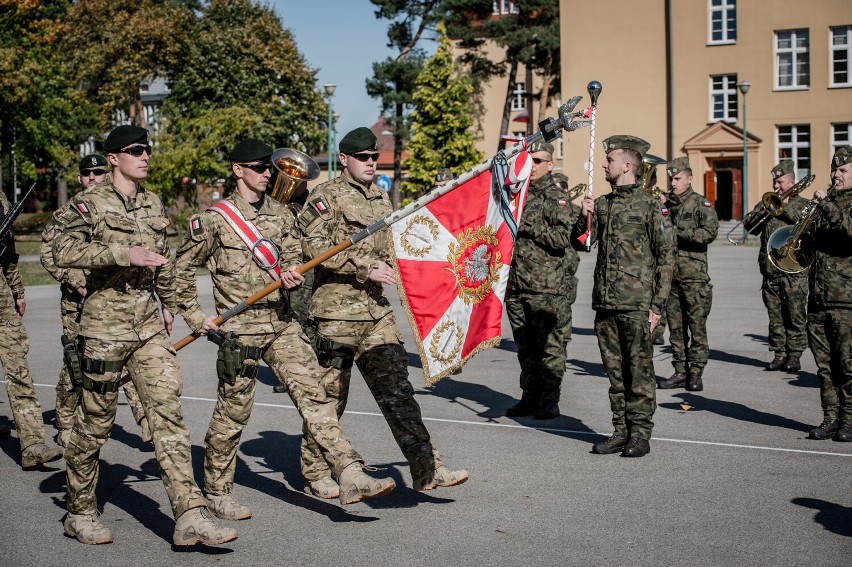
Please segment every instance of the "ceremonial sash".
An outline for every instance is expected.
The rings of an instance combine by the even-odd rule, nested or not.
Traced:
[[[276,282],[281,276],[281,270],[279,262],[280,256],[278,247],[270,240],[262,235],[257,227],[250,221],[245,218],[233,202],[224,199],[211,206],[208,210],[220,214],[243,242],[249,250],[256,264],[270,275]]]

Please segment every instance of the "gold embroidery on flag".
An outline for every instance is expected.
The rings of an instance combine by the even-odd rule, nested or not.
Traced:
[[[446,269],[454,275],[457,284],[459,297],[468,305],[480,303],[492,290],[493,284],[499,281],[498,267],[502,256],[498,250],[492,250],[499,242],[493,227],[489,226],[469,227],[457,237],[457,243],[450,243],[448,261],[452,267]]]
[[[461,326],[450,320],[446,320],[437,326],[430,342],[430,353],[432,358],[445,365],[449,364],[455,361],[459,354],[463,345],[465,335]]]
[[[400,245],[410,257],[418,258],[422,258],[431,251],[434,241],[438,238],[439,232],[439,228],[437,222],[433,219],[425,215],[419,215],[412,218],[408,223],[405,229],[400,235]],[[431,240],[427,238],[422,229],[428,231]]]

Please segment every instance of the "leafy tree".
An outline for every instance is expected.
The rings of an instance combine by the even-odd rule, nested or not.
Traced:
[[[413,133],[408,145],[410,157],[405,164],[408,169],[408,180],[403,187],[406,193],[418,194],[430,190],[439,169],[446,167],[458,175],[476,165],[482,159],[482,155],[475,147],[475,138],[472,128],[474,121],[470,103],[474,90],[470,80],[453,61],[452,43],[447,36],[445,26],[439,23],[437,27],[439,45],[435,54],[427,60],[416,82],[416,88],[412,97],[414,109],[411,115],[411,128]]]

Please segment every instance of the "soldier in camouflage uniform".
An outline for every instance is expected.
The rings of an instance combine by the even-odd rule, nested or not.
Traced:
[[[760,247],[758,261],[763,280],[761,289],[763,301],[767,309],[769,320],[768,342],[770,351],[774,352],[774,358],[765,368],[770,371],[781,370],[792,372],[800,370],[800,357],[807,345],[806,329],[807,325],[807,271],[791,275],[780,270],[769,261],[766,250],[767,243],[772,233],[783,226],[795,224],[808,202],[799,196],[786,199],[783,213],[777,217],[769,216],[760,232]],[[771,170],[774,192],[779,195],[790,189],[795,183],[794,161],[790,160],[783,160]],[[763,210],[763,206],[759,203],[754,211]]]
[[[661,381],[659,388],[668,389],[686,386],[689,391],[703,391],[702,373],[709,357],[706,323],[712,304],[712,288],[707,269],[707,247],[716,238],[719,226],[717,215],[712,203],[702,196],[694,192],[691,186],[692,172],[687,157],[680,157],[668,163],[667,170],[672,188],[666,206],[670,212],[677,248],[671,287],[667,303],[671,308],[668,313],[670,332],[669,338],[672,349],[672,362],[675,372],[669,379]]]
[[[563,188],[556,184],[552,171],[554,164],[552,159],[553,145],[540,141],[532,144],[529,149],[533,162],[526,202],[516,238],[508,281],[505,304],[518,353],[522,394],[520,401],[505,412],[508,417],[531,416],[538,420],[554,419],[560,415],[559,402],[566,360],[566,347],[570,335],[566,335],[566,328],[570,329],[571,306],[576,296],[576,271],[579,261],[577,253],[570,245],[571,229],[580,212],[572,207]]]
[[[578,279],[577,281],[576,275],[579,265],[579,256],[574,249],[570,246],[570,252],[566,251],[566,254],[570,254],[571,259],[569,260],[568,273],[570,276],[564,297],[564,300],[568,306],[567,315],[562,331],[567,342],[570,343],[572,339],[572,332],[573,314],[571,308],[576,300]],[[567,176],[561,173],[555,173],[553,176],[557,184],[564,192],[568,196],[567,205],[571,210],[572,225],[574,220],[580,216],[580,206],[572,201],[582,195],[586,187],[584,183],[569,189],[569,181]],[[570,195],[576,192],[573,198]]]
[[[6,388],[22,451],[21,466],[26,469],[59,459],[62,455],[62,449],[45,445],[45,433],[41,407],[36,394],[26,358],[29,346],[28,335],[21,321],[26,309],[25,292],[18,267],[18,259],[13,236],[9,233],[4,242],[0,242],[0,248],[5,247],[5,251],[0,258],[0,363],[4,371]],[[0,219],[10,212],[11,206],[5,195],[0,190]]]
[[[389,492],[396,486],[392,479],[373,480],[362,471],[362,459],[349,444],[339,427],[334,401],[326,397],[320,380],[325,370],[319,366],[316,356],[297,319],[290,313],[281,293],[270,294],[225,322],[220,330],[214,322],[215,316],[205,316],[198,300],[195,268],[206,265],[212,276],[217,312],[224,313],[279,278],[289,290],[304,280],[294,269],[284,270],[280,266],[298,264],[301,259],[300,235],[293,216],[285,205],[264,194],[270,178],[272,148],[259,140],[247,139],[236,145],[230,154],[231,168],[238,189],[227,199],[190,220],[189,232],[178,250],[175,262],[177,307],[195,333],[233,333],[220,347],[217,401],[205,440],[204,487],[212,511],[219,518],[237,520],[250,518],[252,513],[249,507],[239,503],[232,495],[238,445],[252,410],[259,360],[263,359],[285,385],[311,436],[317,443],[339,482],[340,503],[348,504]],[[253,259],[252,251],[222,213],[221,205],[232,205],[239,213],[230,212],[232,221],[252,223],[271,244],[260,240],[256,247],[267,246],[271,261],[263,265]],[[231,360],[223,349],[239,349],[239,360]]]
[[[63,212],[60,208],[54,214],[54,218],[49,221],[42,232],[42,244],[40,250],[41,262],[46,271],[60,284],[60,314],[64,335],[72,345],[76,341],[78,326],[77,319],[86,294],[85,282],[86,276],[83,270],[57,268],[53,261],[52,244],[57,235],[58,219]],[[56,402],[55,407],[57,435],[56,439],[59,446],[66,447],[73,423],[74,413],[78,403],[79,394],[64,363],[61,367],[56,389]],[[89,154],[80,160],[78,179],[84,190],[88,189],[103,181],[108,175],[106,158],[99,154]],[[151,442],[151,437],[143,407],[132,381],[122,380],[124,391],[135,420],[141,426],[143,442]]]
[[[663,310],[660,321],[657,326],[653,335],[653,345],[665,345],[664,335],[665,330],[668,325],[668,306]],[[655,167],[649,178],[648,185],[651,189],[658,192],[658,199],[664,204],[668,201],[669,193],[657,186],[657,173]],[[680,308],[678,304],[677,306],[672,306],[677,314],[676,316],[680,318]]]
[[[409,464],[415,490],[429,490],[439,486],[452,486],[468,480],[467,471],[452,471],[443,464],[426,428],[408,376],[408,360],[390,303],[383,294],[382,285],[394,285],[395,279],[389,245],[389,231],[382,231],[361,240],[316,268],[314,293],[311,303],[310,314],[317,326],[316,348],[320,363],[329,370],[322,380],[329,396],[336,400],[338,416],[342,415],[347,401],[352,364],[356,363]],[[312,258],[392,213],[388,195],[373,183],[378,156],[376,136],[368,129],[361,126],[344,136],[339,143],[341,175],[315,188],[299,218],[303,234],[303,249]],[[302,468],[307,480],[328,477],[328,469],[312,439],[304,437],[302,451]]]
[[[596,310],[595,327],[603,362],[610,381],[609,397],[613,415],[614,432],[611,437],[593,446],[593,453],[612,454],[618,452],[627,457],[642,457],[650,451],[650,440],[656,406],[652,334],[659,321],[669,293],[673,267],[674,243],[667,208],[657,200],[643,192],[638,177],[644,153],[650,148],[648,142],[634,136],[620,135],[604,139],[606,181],[612,186],[612,192],[595,199],[588,195],[583,200],[582,213],[572,232],[572,244],[582,251],[586,247],[577,239],[585,233],[587,214],[592,216],[591,242],[597,241],[598,249],[592,307]]]
[[[99,521],[96,494],[100,448],[108,440],[115,419],[119,382],[125,367],[139,392],[152,433],[155,452],[176,522],[172,540],[176,545],[219,544],[238,538],[235,530],[217,526],[192,475],[190,438],[181,413],[182,378],[176,354],[169,341],[175,303],[173,267],[167,259],[166,228],[169,222],[160,199],[139,184],[147,175],[151,149],[147,142],[147,130],[134,126],[119,126],[108,135],[103,148],[113,169],[111,179],[74,198],[58,219],[58,233],[53,245],[54,262],[60,268],[86,269],[87,298],[81,314],[77,346],[83,372],[83,389],[66,451],[68,496],[64,533],[90,545],[112,542],[112,532]]]
[[[809,273],[808,342],[815,359],[821,384],[821,399],[824,421],[809,433],[811,439],[831,439],[841,442],[852,442],[852,284],[852,180],[852,146],[843,146],[835,152],[832,162],[832,179],[837,184],[833,194],[829,197],[822,191],[815,192],[815,198],[821,199],[816,213],[817,217],[810,232],[815,241],[815,259]]]

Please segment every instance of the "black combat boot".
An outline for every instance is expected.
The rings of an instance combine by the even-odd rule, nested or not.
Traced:
[[[621,454],[624,457],[642,457],[646,455],[650,452],[650,447],[649,440],[638,438],[630,438],[629,442],[624,448]]]
[[[839,428],[832,438],[834,441],[841,442],[852,442],[852,421],[846,421]]]
[[[686,372],[676,372],[669,378],[661,381],[657,386],[661,389],[671,389],[684,387],[686,383],[687,377]]]
[[[809,435],[809,439],[824,440],[830,438],[840,429],[840,422],[838,418],[825,417],[822,423],[814,429],[810,430]]]
[[[801,369],[800,356],[799,354],[789,354],[783,366],[783,370],[789,372],[797,372]]]
[[[690,367],[689,373],[689,377],[686,383],[686,390],[691,391],[702,391],[703,389],[702,374],[703,368],[699,367]]]
[[[779,370],[783,368],[787,360],[785,353],[777,352],[774,358],[764,369],[770,371],[775,371]]]
[[[520,417],[533,415],[538,408],[538,403],[529,399],[522,398],[518,403],[506,410],[506,417]]]
[[[538,420],[546,420],[553,419],[560,416],[560,410],[557,402],[543,402],[537,409],[533,415],[533,419]]]
[[[613,454],[619,452],[627,445],[628,441],[627,437],[614,433],[611,437],[602,442],[598,443],[593,446],[592,452],[598,454]]]

